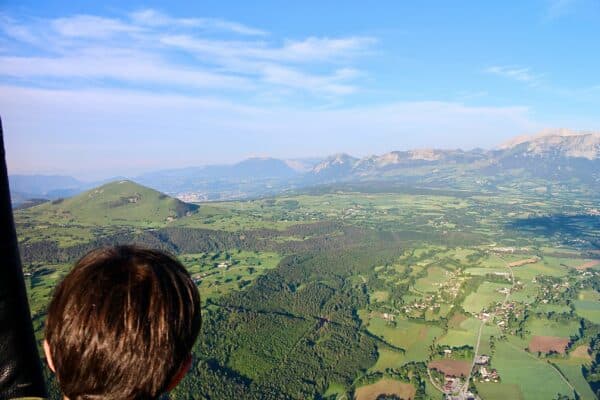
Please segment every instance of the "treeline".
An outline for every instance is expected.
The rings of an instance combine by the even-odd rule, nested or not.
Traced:
[[[62,263],[75,261],[88,251],[101,246],[134,243],[164,250],[176,254],[206,252],[215,252],[236,249],[255,251],[271,251],[283,254],[298,254],[310,252],[327,252],[333,250],[343,250],[369,243],[421,243],[425,241],[452,247],[472,240],[464,236],[468,233],[452,232],[444,234],[437,232],[403,231],[390,231],[345,225],[339,222],[325,221],[311,224],[299,224],[282,231],[271,229],[257,229],[234,232],[199,228],[179,227],[169,227],[158,229],[138,230],[131,228],[125,228],[109,234],[98,232],[92,240],[86,243],[63,247],[54,241],[48,240],[20,243],[20,250],[24,263]],[[294,240],[284,240],[287,236]]]
[[[600,325],[592,323],[582,318],[579,333],[579,337],[583,339],[586,338],[590,338],[589,347],[589,353],[592,360],[589,365],[584,365],[582,368],[583,375],[595,394],[597,398],[600,398]]]
[[[57,242],[49,240],[21,243],[20,250],[24,263],[38,262],[51,263],[71,262],[77,259],[87,252],[98,247],[119,244],[134,243],[164,250],[176,254],[204,252],[213,252],[234,249],[266,251],[274,251],[286,254],[305,251],[310,249],[325,250],[333,246],[344,246],[362,239],[362,231],[333,222],[320,222],[320,223],[296,225],[282,231],[266,229],[260,229],[236,232],[184,227],[169,227],[160,229],[142,230],[134,230],[130,228],[124,228],[111,234],[97,234],[95,238],[87,243],[64,247],[60,247]],[[281,242],[275,239],[288,236],[302,237],[311,236],[308,240],[293,240]],[[330,239],[331,233],[342,233],[343,243]]]

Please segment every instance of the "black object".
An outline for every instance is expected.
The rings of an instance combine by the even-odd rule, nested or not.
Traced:
[[[33,331],[20,258],[11,204],[3,140],[2,124],[0,119],[0,400],[21,397],[46,397],[46,391],[38,352]]]

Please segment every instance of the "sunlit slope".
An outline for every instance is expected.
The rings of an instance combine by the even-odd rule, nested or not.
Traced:
[[[29,213],[52,222],[98,225],[124,224],[131,225],[150,225],[161,224],[194,213],[199,207],[195,205],[186,203],[157,191],[128,180],[123,180],[106,184],[71,198],[58,200],[30,209]]]

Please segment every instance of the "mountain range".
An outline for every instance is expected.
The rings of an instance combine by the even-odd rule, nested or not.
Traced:
[[[565,185],[582,184],[594,192],[600,181],[600,133],[562,129],[543,130],[536,135],[517,137],[491,150],[477,149],[467,150],[419,149],[393,152],[359,158],[346,154],[337,154],[321,159],[282,160],[273,158],[251,158],[232,165],[218,165],[162,170],[131,177],[134,181],[152,188],[189,201],[224,200],[245,198],[273,194],[283,191],[322,184],[371,180],[385,180],[414,185],[461,188],[471,187],[475,181],[483,188],[509,183],[515,180],[544,180],[552,183]],[[11,175],[9,179],[14,203],[22,202],[26,199],[41,198],[53,199],[70,196],[107,182],[82,182],[69,176]]]

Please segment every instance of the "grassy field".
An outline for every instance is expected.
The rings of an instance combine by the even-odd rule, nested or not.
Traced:
[[[444,283],[448,278],[448,271],[442,268],[435,266],[428,268],[426,277],[421,278],[417,280],[414,287],[419,291],[424,292],[438,292],[440,285]]]
[[[530,281],[534,278],[538,276],[565,277],[568,273],[568,268],[563,266],[559,264],[547,262],[544,259],[543,262],[533,263],[535,264],[529,264],[513,268],[514,275],[518,279],[526,281]]]
[[[397,320],[395,327],[383,319],[378,317],[372,317],[368,323],[368,330],[388,343],[394,346],[405,350],[405,354],[399,360],[404,363],[405,362],[422,360],[427,358],[429,352],[428,348],[433,342],[435,338],[440,337],[443,332],[440,327],[403,320]]]
[[[563,360],[559,359],[551,361],[561,372],[575,388],[578,394],[582,400],[592,400],[597,399],[582,373],[582,364],[576,361],[579,360]]]
[[[449,329],[447,333],[439,339],[437,343],[441,345],[447,345],[453,347],[460,347],[466,345],[474,347],[475,345],[477,334],[479,329],[480,321],[474,318],[470,318],[461,322],[457,328]]]
[[[395,350],[390,349],[380,346],[378,349],[378,358],[376,364],[369,370],[374,371],[384,371],[389,368],[397,368],[401,366],[405,361],[405,357],[403,353]]]
[[[540,360],[521,349],[513,343],[501,341],[497,343],[497,349],[494,357],[492,361],[492,367],[497,369],[501,377],[503,383],[517,385],[522,393],[524,399],[553,399],[558,393],[571,396],[572,392],[568,386],[560,377],[559,373],[550,366],[547,362]]]
[[[58,283],[68,272],[72,266],[68,264],[51,264],[34,268],[29,268],[25,270],[26,281],[29,297],[29,304],[32,315],[38,315],[44,313],[47,306],[51,298],[54,288]]]
[[[576,311],[579,316],[583,317],[596,324],[600,324],[600,301],[594,300],[578,300],[574,302]]]
[[[576,311],[579,316],[583,317],[596,324],[600,324],[600,295],[597,291],[591,290],[583,290],[578,293],[578,299],[574,302]]]
[[[389,296],[389,292],[387,291],[376,291],[372,293],[370,297],[372,299],[369,301],[374,302],[384,302],[388,300]]]
[[[507,287],[507,284],[494,283],[490,282],[483,282],[478,288],[476,292],[470,294],[465,300],[462,305],[463,309],[468,312],[474,314],[481,312],[484,309],[497,302],[501,301],[505,296],[497,291]]]
[[[523,395],[519,386],[515,384],[499,383],[495,383],[479,382],[475,384],[479,394],[483,400],[524,400]]]
[[[495,267],[497,268],[489,267],[470,267],[465,270],[465,273],[475,276],[484,276],[490,274],[503,274],[507,273],[506,269],[505,268],[501,268]]]
[[[527,324],[527,328],[531,333],[531,335],[544,336],[570,337],[572,335],[576,335],[580,326],[576,321],[562,322],[557,322],[545,319],[531,318]]]
[[[277,253],[268,252],[232,251],[234,252],[189,254],[181,255],[180,259],[197,283],[203,303],[210,299],[215,299],[235,290],[241,289],[249,285],[258,277],[271,269],[276,268],[281,258]]]

